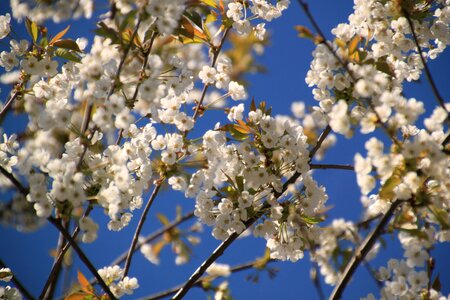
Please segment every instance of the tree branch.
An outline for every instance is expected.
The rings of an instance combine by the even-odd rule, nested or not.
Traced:
[[[140,242],[137,243],[134,249],[134,251],[136,251],[144,245],[153,241],[161,236],[165,233],[171,230],[180,224],[194,217],[194,212],[192,211],[181,217],[175,220],[171,223],[166,226],[163,227],[145,238]],[[126,251],[117,258],[110,264],[113,265],[118,265],[120,264],[126,260],[128,251]]]
[[[96,278],[99,284],[106,293],[110,298],[115,300],[116,298],[99,274],[97,270],[87,256],[86,256],[77,243],[66,230],[61,224],[58,220],[53,217],[49,217],[47,220],[60,231],[79,257],[90,271]]]
[[[157,195],[164,180],[164,178],[160,178],[157,182],[153,191],[145,207],[140,219],[137,227],[135,231],[134,236],[131,243],[126,260],[123,274],[122,279],[126,277],[128,274],[130,267],[133,254],[136,248],[136,245],[138,241],[139,235],[145,222],[148,212],[153,202]]]
[[[183,285],[179,285],[175,287],[174,287],[162,292],[155,294],[143,298],[141,299],[151,300],[155,300],[170,296],[176,293]],[[235,266],[230,269],[230,273],[235,273],[249,269],[254,268],[256,262],[257,264],[260,259],[256,259],[256,260],[238,265]],[[214,276],[202,276],[198,281],[194,283],[194,286],[201,286],[202,282],[206,279],[206,280],[211,279],[216,277]],[[268,259],[267,263],[273,262],[276,260],[272,259]]]
[[[9,110],[10,109],[12,104],[19,95],[20,94],[20,90],[24,84],[23,81],[19,83],[14,87],[14,92],[6,103],[3,107],[0,112],[0,123],[1,123],[6,114]]]
[[[51,272],[51,280],[47,280],[43,290],[40,295],[39,299],[53,299],[53,295],[55,291],[58,280],[61,273],[62,267],[62,260],[63,259],[59,260],[60,253],[61,253],[66,243],[64,236],[60,232],[59,235],[57,245],[57,250],[58,256],[55,257]],[[68,230],[70,222],[66,220],[64,226]],[[50,274],[49,277],[50,279]]]
[[[339,63],[346,71],[349,75],[353,82],[356,83],[357,79],[351,70],[349,69],[347,61],[343,61],[337,54],[333,48],[329,43],[326,38],[321,29],[315,20],[309,9],[308,4],[302,0],[298,0],[298,2],[307,16],[307,17],[317,32],[321,39],[321,43],[323,43],[330,52]],[[367,100],[369,106],[373,112],[376,116],[380,125],[395,144],[399,144],[397,139],[389,129],[385,123],[381,121],[381,118],[379,114],[375,109],[371,100],[372,99]]]
[[[354,171],[354,166],[350,165],[346,165],[328,164],[310,164],[311,169],[334,169],[347,170]]]
[[[235,232],[232,234],[216,248],[213,252],[197,269],[190,277],[182,286],[172,298],[172,300],[177,300],[182,299],[185,295],[195,284],[206,271],[212,263],[216,261],[233,242],[241,235]],[[258,218],[253,218],[246,223],[246,228],[250,227]]]
[[[8,178],[11,183],[17,188],[20,193],[26,197],[28,195],[29,191],[29,189],[23,186],[14,176],[1,166],[0,167],[0,171],[4,176]]]
[[[58,269],[62,264],[63,259],[65,254],[70,247],[70,243],[69,242],[65,242],[65,243],[58,255],[48,276],[46,283],[45,283],[42,291],[39,298],[42,299],[45,295],[50,284],[54,281],[56,276],[57,276]],[[79,224],[74,230],[71,237],[75,241],[80,231],[80,229]],[[93,208],[90,204],[86,210],[82,218],[86,217],[89,215]]]
[[[14,285],[26,299],[31,299],[29,300],[35,299],[31,294],[24,286],[21,282],[17,277],[14,272],[12,272],[13,274],[11,281]],[[3,268],[7,268],[7,266],[0,258],[0,267]]]
[[[329,299],[337,300],[342,297],[343,292],[353,276],[354,273],[360,264],[362,262],[363,262],[366,256],[370,251],[377,240],[382,233],[385,227],[395,212],[395,210],[405,201],[401,200],[397,200],[393,202],[388,210],[381,219],[377,226],[374,229],[366,238],[360,246],[356,249],[354,254],[348,263],[338,283],[335,287]]]

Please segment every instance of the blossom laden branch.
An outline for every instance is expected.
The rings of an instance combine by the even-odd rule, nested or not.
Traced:
[[[450,123],[450,113],[446,107],[445,101],[441,95],[433,78],[430,70],[427,63],[421,46],[420,46],[418,38],[413,22],[409,13],[404,7],[403,9],[403,13],[407,21],[413,37],[414,42],[416,46],[418,52],[425,71],[426,76],[435,97],[439,104],[444,110],[447,114],[446,118],[449,125]]]
[[[218,46],[212,48],[213,56],[211,64],[212,69],[215,66],[221,50],[225,42],[227,36],[231,28],[227,27],[224,32],[221,40]],[[208,89],[210,85],[211,84],[205,83],[199,100],[195,108],[195,110],[193,116],[194,121],[197,119],[200,113],[200,108],[201,108]],[[186,131],[185,136],[187,133]]]

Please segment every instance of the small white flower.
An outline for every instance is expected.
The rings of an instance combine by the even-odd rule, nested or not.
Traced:
[[[203,66],[202,70],[199,73],[199,77],[202,81],[202,83],[207,84],[211,84],[215,82],[215,77],[217,72],[215,68],[207,66]]]
[[[242,100],[248,97],[244,87],[238,83],[234,81],[232,81],[229,83],[228,90],[229,94],[232,99],[235,100]]]
[[[6,37],[9,33],[11,29],[10,30],[10,25],[11,17],[9,13],[5,14],[7,15],[1,15],[0,18],[0,39],[2,39]]]

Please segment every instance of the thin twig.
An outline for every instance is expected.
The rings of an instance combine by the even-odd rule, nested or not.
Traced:
[[[165,233],[173,229],[177,226],[186,221],[194,217],[194,212],[192,211],[179,218],[175,219],[173,222],[161,228],[155,232],[149,235],[139,242],[139,238],[134,250],[135,251],[136,251],[142,247],[142,246],[155,240],[161,236]],[[126,259],[129,251],[128,250],[124,252],[119,256],[110,264],[111,266],[118,265],[124,262]],[[90,280],[91,285],[92,283],[93,285],[96,281],[95,277]]]
[[[43,289],[41,293],[40,299],[43,298],[50,284],[54,281],[58,271],[57,270],[62,263],[65,254],[70,247],[70,243],[66,242],[59,253],[48,276],[46,283],[44,285]],[[79,224],[74,230],[71,237],[75,241],[80,231],[80,229]],[[88,216],[92,210],[93,209],[91,205],[89,205],[84,213],[82,218],[84,218]]]
[[[160,178],[157,182],[151,195],[146,205],[139,221],[138,225],[136,229],[129,249],[124,268],[124,272],[122,278],[122,279],[126,277],[128,274],[130,268],[132,257],[135,251],[137,242],[138,242],[139,235],[145,222],[148,212],[153,202],[157,195],[164,180],[164,178]]]
[[[313,267],[313,271],[311,272],[315,272],[311,275],[311,279],[316,290],[319,298],[319,300],[324,300],[325,298],[324,292],[323,291],[318,274],[319,273],[318,270],[319,269],[318,264],[316,261],[312,261]]]
[[[24,286],[21,282],[17,277],[13,271],[12,270],[13,275],[11,281],[14,285],[19,291],[26,299],[36,299],[31,294]],[[7,266],[0,258],[0,267],[2,268],[6,268]]]
[[[61,224],[58,220],[53,217],[50,217],[46,219],[59,230],[64,236],[74,250],[92,274],[96,277],[99,284],[106,293],[111,299],[116,299],[116,298],[99,274],[97,270],[89,259],[81,249],[77,243],[66,230]]]
[[[1,166],[0,167],[0,171],[4,176],[8,178],[11,183],[17,188],[19,192],[23,194],[25,196],[27,196],[29,192],[29,189],[23,186],[14,176]]]
[[[445,105],[445,101],[441,95],[433,78],[425,59],[422,48],[421,49],[417,35],[415,31],[414,25],[412,21],[408,12],[404,9],[403,12],[407,20],[417,49],[422,63],[423,64],[426,76],[435,97],[440,106],[447,112],[447,122],[449,122],[450,124],[450,117],[449,112],[446,107]]]
[[[371,266],[367,260],[366,259],[363,263],[363,264],[370,276],[373,280],[379,289],[380,289],[384,286],[383,285],[376,277],[376,272]]]
[[[212,254],[204,261],[190,277],[182,286],[172,298],[172,300],[178,300],[183,298],[186,293],[190,290],[206,271],[210,266],[214,262],[218,259],[231,244],[238,238],[240,234],[234,232],[214,250]],[[246,228],[250,227],[258,218],[253,218],[246,223]]]
[[[334,169],[347,170],[354,171],[354,166],[352,165],[346,165],[328,164],[310,164],[311,169]]]
[[[39,299],[53,299],[53,297],[57,284],[62,268],[62,260],[58,260],[59,256],[60,252],[61,253],[66,242],[64,237],[62,233],[59,233],[57,245],[57,250],[58,256],[55,256],[54,262],[52,267],[51,274],[53,271],[52,279],[47,281],[45,286],[39,297]],[[70,222],[66,221],[64,225],[64,226],[67,230],[69,227]]]
[[[342,65],[349,75],[353,81],[357,81],[352,71],[348,68],[348,64],[343,61],[337,54],[327,40],[319,25],[318,25],[310,11],[309,8],[308,4],[304,1],[302,0],[298,0],[298,2],[302,8],[306,15],[321,39],[320,43],[324,44],[330,52],[335,58],[339,63],[341,65]]]
[[[124,50],[124,52],[121,60],[119,63],[116,76],[105,100],[105,102],[107,102],[113,94],[117,85],[120,80],[120,77],[122,69],[124,65],[124,63],[133,43],[136,36],[141,23],[141,19],[139,16],[138,21],[130,38],[130,42]]]
[[[218,57],[223,46],[225,42],[227,36],[230,30],[230,28],[226,28],[223,35],[219,45],[218,46],[213,52],[213,56],[211,64],[211,67],[215,67]],[[195,109],[193,116],[194,122],[198,117],[200,112],[200,108],[202,105],[207,91],[210,85],[209,84],[205,84],[199,101]],[[187,133],[186,131],[185,135],[186,137]]]
[[[366,238],[363,242],[355,251],[355,253],[347,264],[345,269],[338,283],[335,287],[329,299],[336,300],[341,298],[344,291],[354,274],[360,263],[363,262],[367,254],[368,254],[379,237],[383,232],[385,227],[395,212],[395,210],[405,201],[401,200],[395,200],[391,205],[378,224],[370,234]]]
[[[165,226],[153,233],[148,236],[136,244],[134,251],[136,251],[142,247],[144,245],[153,241],[161,236],[165,233],[173,229],[180,224],[194,217],[194,212],[192,211],[185,215],[180,218],[178,218],[171,223],[166,226]],[[112,266],[121,264],[125,261],[127,257],[128,251],[127,251],[123,253],[111,263]]]
[[[170,296],[174,294],[181,288],[182,288],[182,285],[177,285],[179,286],[174,287],[162,292],[141,298],[141,300],[145,299],[148,300],[155,300]],[[254,268],[256,263],[257,263],[261,260],[260,259],[256,259],[256,260],[238,265],[234,266],[235,267],[230,268],[230,273],[235,273],[249,269]],[[203,276],[196,282],[195,282],[194,286],[201,286],[202,283],[205,279],[208,280],[216,277],[213,276]],[[273,262],[276,260],[272,259],[268,259],[267,263]]]
[[[5,115],[9,110],[12,104],[18,96],[20,93],[19,89],[21,86],[21,84],[20,84],[15,87],[16,91],[12,95],[3,107],[1,111],[0,112],[0,122],[4,117]]]
[[[144,53],[144,60],[141,69],[139,77],[139,79],[136,85],[135,90],[131,99],[130,102],[134,104],[137,98],[139,91],[139,89],[145,77],[145,70],[148,63],[148,59],[155,40],[157,36],[157,32],[156,31],[152,34],[148,48]],[[115,145],[119,145],[122,139],[123,133],[123,129],[120,129]]]

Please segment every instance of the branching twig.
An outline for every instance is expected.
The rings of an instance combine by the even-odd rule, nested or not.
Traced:
[[[13,270],[12,271],[13,275],[11,281],[14,285],[25,298],[30,300],[35,299],[31,294],[24,286],[19,279],[18,279]],[[7,266],[0,258],[0,267],[2,268],[6,268]]]
[[[104,281],[98,273],[97,270],[87,256],[86,256],[77,243],[66,230],[61,224],[58,220],[52,217],[46,219],[54,226],[63,234],[65,238],[86,266],[90,271],[96,278],[99,284],[106,293],[111,299],[116,299],[116,298]]]
[[[155,300],[170,296],[174,294],[181,288],[182,288],[182,285],[177,285],[179,286],[174,287],[162,292],[145,297],[141,298],[143,299],[150,300]],[[257,260],[253,261],[234,266],[235,267],[230,268],[230,272],[232,273],[236,273],[242,271],[253,268],[255,267],[255,263],[258,263],[259,259],[255,259]],[[194,286],[200,286],[205,278],[206,280],[211,279],[215,277],[210,276],[203,276],[196,282],[195,282]],[[270,259],[266,262],[268,263],[273,262],[276,260]]]
[[[135,231],[134,236],[131,243],[126,260],[124,268],[124,272],[122,278],[122,279],[126,277],[128,274],[130,268],[132,257],[134,253],[139,236],[140,233],[145,222],[148,212],[153,202],[157,195],[164,180],[164,178],[160,178],[157,182],[151,195],[143,211],[137,227]]]
[[[178,300],[183,298],[186,293],[190,290],[206,271],[210,266],[214,262],[218,259],[231,244],[238,238],[240,234],[234,232],[214,250],[212,254],[205,260],[182,286],[172,298],[172,300]],[[246,228],[250,227],[258,218],[253,218],[246,224]]]
[[[3,107],[0,112],[0,122],[1,122],[10,108],[12,104],[19,95],[20,93],[20,88],[22,87],[23,83],[23,81],[15,86],[15,90],[14,92],[6,103]]]
[[[391,218],[395,211],[404,201],[400,200],[395,200],[391,205],[378,224],[370,234],[366,238],[363,242],[355,251],[355,253],[347,264],[345,269],[338,283],[335,287],[329,299],[337,300],[341,298],[342,294],[360,263],[363,262],[366,256],[370,251],[380,235],[382,234],[385,227]]]
[[[230,30],[230,28],[226,28],[223,35],[221,40],[220,43],[217,48],[213,49],[213,56],[211,64],[211,67],[215,67],[215,65],[219,56],[221,50],[225,42],[227,36]],[[202,105],[207,91],[210,85],[209,84],[205,84],[200,98],[194,112],[193,117],[194,121],[198,118],[200,110],[200,108]],[[185,137],[187,134],[187,132],[185,132]]]
[[[194,212],[192,211],[185,215],[180,218],[178,218],[171,223],[166,226],[165,226],[153,233],[148,236],[141,241],[137,243],[134,249],[134,251],[138,250],[140,248],[144,245],[153,241],[161,236],[165,233],[173,229],[180,224],[194,217]],[[128,251],[127,251],[123,253],[111,263],[112,266],[121,264],[121,263],[125,261],[127,257]]]
[[[315,20],[309,9],[308,4],[302,0],[298,0],[299,3],[309,20],[320,37],[321,41],[338,62],[346,71],[354,83],[356,83],[357,79],[353,73],[348,66],[348,62],[342,60],[327,40],[321,29]],[[375,109],[371,100],[369,98],[367,101],[369,106],[378,119],[378,123],[395,144],[398,144],[398,140],[389,129],[385,123],[380,120],[382,120],[379,114]]]
[[[161,228],[160,229],[144,238],[142,241],[138,241],[134,249],[134,251],[136,251],[142,247],[144,245],[153,241],[161,236],[165,233],[173,229],[177,226],[186,221],[194,217],[194,212],[192,211],[179,218],[175,219],[173,222]],[[118,265],[124,262],[126,259],[129,251],[128,250],[124,252],[119,256],[110,264],[111,266]],[[95,277],[90,280],[90,284],[94,284],[96,281]]]

